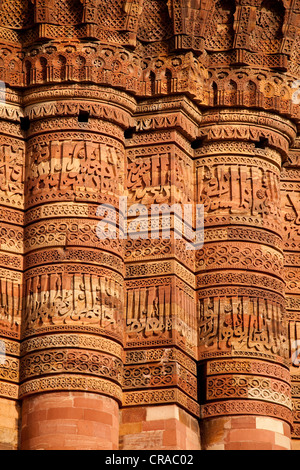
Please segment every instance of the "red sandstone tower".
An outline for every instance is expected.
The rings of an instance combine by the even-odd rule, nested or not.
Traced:
[[[1,0],[0,11],[0,179],[0,449],[45,450],[73,449],[168,450],[280,450],[300,448],[300,377],[299,373],[300,309],[300,119],[300,0],[10,0]],[[163,237],[168,206],[204,205],[205,225],[203,248],[187,250],[187,235],[179,239],[180,216],[172,214],[170,237]],[[106,204],[111,229],[116,215],[117,235],[121,226],[120,199],[125,197],[130,208],[142,203],[146,213],[128,212],[128,228],[138,236],[100,239],[97,228],[103,218],[98,209]],[[149,221],[147,212],[154,204],[160,208]],[[161,234],[156,240],[148,236],[150,226]]]

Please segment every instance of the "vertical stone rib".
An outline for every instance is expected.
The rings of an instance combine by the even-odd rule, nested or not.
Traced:
[[[23,269],[23,243],[24,199],[25,142],[23,133],[20,127],[20,119],[22,115],[19,95],[2,86],[1,92],[0,115],[0,240],[0,449],[7,450],[15,450],[18,446],[18,440],[19,406],[18,402],[19,380],[20,331],[21,325]]]
[[[126,314],[125,371],[123,409],[121,415],[120,442],[122,450],[145,449],[179,450],[183,447],[191,449],[200,449],[200,441],[198,421],[199,413],[196,372],[197,334],[196,320],[194,262],[195,252],[186,250],[187,241],[179,221],[179,216],[171,211],[171,207],[176,204],[183,209],[184,204],[194,205],[194,195],[192,150],[189,140],[195,136],[196,126],[192,118],[199,119],[199,115],[189,100],[176,98],[176,108],[168,111],[169,99],[160,100],[159,106],[163,112],[152,115],[158,107],[156,102],[142,102],[138,109],[136,131],[127,144],[128,169],[127,178],[128,205],[141,204],[147,209],[139,218],[140,238],[135,240],[130,232],[126,244],[125,256],[127,297]],[[181,241],[175,238],[175,228],[183,235]],[[136,222],[129,216],[129,228]]]
[[[17,448],[18,396],[22,404],[21,449],[116,449],[120,435],[120,449],[176,449],[199,448],[199,419],[201,409],[202,444],[204,449],[289,449],[293,407],[293,447],[300,446],[299,314],[300,278],[299,131],[300,107],[300,0],[0,0],[0,361],[0,448]],[[180,213],[185,203],[205,205],[205,245],[195,252],[186,249],[188,231],[180,241]],[[136,222],[133,208],[127,223],[131,233],[142,237],[119,238],[119,196],[128,196],[128,204],[144,204],[146,209]],[[103,217],[113,237],[100,239]],[[159,204],[149,221],[145,214],[152,204]],[[168,227],[171,204],[178,205]],[[158,237],[146,233],[151,227]]]
[[[28,134],[27,155],[25,235],[25,262],[24,281],[26,305],[22,327],[22,357],[20,393],[23,403],[22,449],[60,448],[69,449],[118,449],[118,407],[122,400],[122,375],[124,276],[122,240],[116,239],[100,240],[97,235],[98,209],[103,203],[118,211],[119,196],[123,194],[124,180],[124,127],[130,124],[130,109],[135,103],[121,94],[113,94],[107,89],[89,93],[90,101],[70,96],[67,89],[62,88],[54,103],[43,90],[35,90],[35,103],[30,92],[27,94],[25,111],[31,122]],[[39,418],[40,412],[54,415],[51,427]],[[60,419],[70,419],[70,427],[65,432],[63,426],[57,426]],[[83,116],[88,116],[87,122],[81,122]],[[113,102],[119,100],[118,106]]]
[[[198,203],[203,203],[205,210],[205,244],[203,249],[197,253],[196,262],[198,301],[200,316],[199,359],[204,368],[202,402],[203,438],[205,448],[244,449],[248,446],[274,449],[278,447],[290,449],[291,399],[289,369],[289,347],[287,341],[283,271],[283,247],[280,206],[280,171],[283,154],[294,131],[293,127],[288,121],[260,112],[229,110],[220,110],[203,115],[203,132],[206,136],[205,144],[196,153],[198,192]],[[223,429],[222,439],[218,440],[217,428]],[[264,445],[261,430],[266,430]],[[247,417],[253,417],[251,424]]]

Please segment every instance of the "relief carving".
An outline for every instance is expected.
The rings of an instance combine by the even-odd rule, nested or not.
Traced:
[[[26,305],[25,324],[27,328],[37,327],[45,325],[62,325],[67,324],[94,325],[102,329],[109,331],[120,331],[122,324],[122,287],[119,282],[113,280],[107,277],[100,277],[95,275],[83,274],[52,273],[30,277],[26,281],[25,287]]]
[[[290,364],[300,338],[300,207],[299,132],[300,106],[298,102],[300,70],[299,1],[277,0],[189,0],[4,0],[0,2],[0,280],[0,336],[7,348],[6,362],[0,365],[0,397],[16,400],[46,392],[78,391],[111,397],[124,407],[176,404],[192,416],[203,419],[249,415],[271,417],[290,425],[294,414],[294,438],[300,438],[299,363]],[[172,220],[170,240],[99,240],[96,231],[98,206],[104,202],[118,208],[119,196],[128,196],[131,204],[204,204],[205,213],[204,247],[191,253],[173,236],[179,225]],[[145,232],[150,222],[144,218],[139,225]],[[156,219],[154,228],[163,228],[162,219]],[[196,369],[199,363],[204,364],[202,377]]]
[[[222,165],[224,166],[211,167],[205,166],[198,169],[199,191],[199,203],[204,205],[206,213],[220,212],[224,213],[228,212],[232,214],[244,214],[265,217],[271,216],[275,219],[279,219],[280,215],[280,205],[279,176],[274,172],[268,171],[258,168],[243,166],[236,166]]]
[[[123,159],[118,149],[109,146],[88,142],[80,142],[76,143],[69,141],[59,142],[51,141],[49,145],[45,144],[35,145],[31,146],[28,151],[28,156],[30,163],[26,184],[26,190],[29,196],[34,196],[37,194],[47,191],[55,197],[55,193],[67,194],[71,197],[81,193],[95,192],[116,194],[120,193],[121,189],[123,166]]]

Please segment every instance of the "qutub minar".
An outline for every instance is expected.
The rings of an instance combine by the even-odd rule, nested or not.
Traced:
[[[39,450],[111,450],[255,450],[300,449],[300,0],[0,0],[0,314],[0,449]],[[187,251],[185,240],[176,238],[177,216],[173,214],[171,238],[101,239],[97,236],[98,206],[105,204],[118,210],[120,197],[128,197],[128,205],[205,205],[204,246],[200,249]],[[148,231],[149,220],[140,218],[138,232]],[[162,211],[156,218],[157,228],[164,229]]]

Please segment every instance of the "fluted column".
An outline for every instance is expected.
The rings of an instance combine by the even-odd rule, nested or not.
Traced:
[[[292,445],[292,450],[298,450],[300,446],[300,390],[299,383],[300,379],[299,368],[300,364],[299,357],[300,333],[298,313],[300,309],[300,232],[299,228],[300,224],[300,202],[299,171],[298,166],[300,161],[299,142],[298,137],[289,153],[289,161],[282,170],[281,177],[282,215],[282,222],[284,237],[285,270],[286,294],[286,313],[289,324],[289,337],[291,352],[291,366],[290,370],[291,374],[293,410]]]
[[[295,134],[295,128],[288,120],[262,112],[245,110],[225,109],[207,112],[203,117],[201,132],[205,142],[196,152],[197,202],[205,205],[205,245],[196,255],[197,295],[199,322],[199,375],[201,396],[202,440],[204,449],[246,450],[265,449],[290,449],[291,399],[289,364],[289,348],[287,340],[283,271],[283,253],[282,230],[280,215],[280,170],[290,143]]]
[[[185,238],[182,221],[186,204],[192,207],[194,203],[193,154],[191,143],[195,138],[197,129],[196,122],[202,118],[199,112],[187,97],[174,97],[140,102],[136,115],[136,130],[126,143],[128,204],[130,209],[128,217],[128,235],[125,252],[126,278],[126,331],[123,409],[121,415],[120,444],[124,450],[196,450],[200,448],[198,391],[197,386],[197,328],[194,267],[195,251],[186,248],[192,238]],[[139,213],[135,209],[136,203],[143,206]],[[176,239],[175,233],[183,237]]]
[[[71,85],[55,87],[56,97],[52,99],[53,87],[28,91],[25,97],[25,112],[30,121],[27,150],[24,283],[25,293],[22,340],[21,391],[23,416],[21,449],[117,449],[119,436],[119,406],[122,400],[122,375],[124,279],[123,242],[119,238],[100,240],[97,234],[97,225],[106,212],[98,212],[99,206],[104,204],[116,209],[116,220],[118,224],[119,197],[124,192],[124,129],[130,127],[130,114],[135,102],[123,93],[108,88],[76,86],[76,90]]]
[[[0,450],[15,450],[18,446],[18,427],[20,412],[18,401],[19,361],[20,345],[19,345],[21,321],[22,298],[23,241],[24,199],[25,145],[23,132],[20,125],[22,114],[19,95],[9,89],[1,81],[0,94],[0,228]]]

